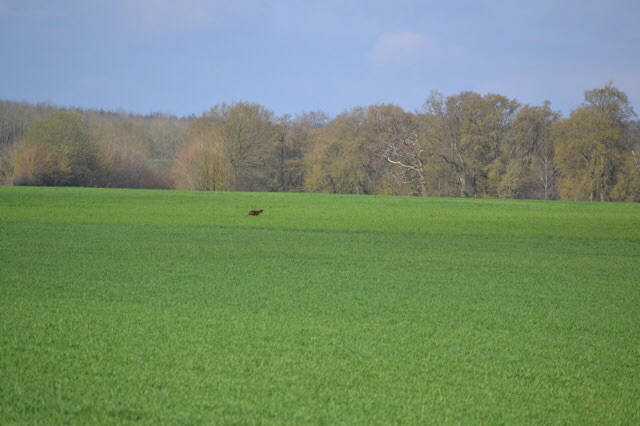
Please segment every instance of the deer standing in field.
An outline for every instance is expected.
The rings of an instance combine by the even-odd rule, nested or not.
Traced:
[[[249,215],[253,216],[257,216],[261,214],[264,210],[262,209],[260,210],[250,210],[248,214]]]

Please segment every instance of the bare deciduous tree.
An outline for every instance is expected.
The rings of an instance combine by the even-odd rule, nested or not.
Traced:
[[[375,131],[382,140],[384,145],[384,155],[387,161],[392,165],[393,175],[401,183],[410,185],[415,194],[421,196],[427,195],[427,187],[426,168],[430,155],[424,134],[425,130],[424,121],[421,123],[415,115],[404,111],[401,107],[390,105],[384,105],[376,107],[374,123],[376,127]]]

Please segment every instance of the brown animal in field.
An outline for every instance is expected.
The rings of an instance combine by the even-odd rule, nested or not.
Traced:
[[[249,211],[248,215],[254,216],[258,216],[260,214],[265,210],[262,209],[260,210],[253,210]]]

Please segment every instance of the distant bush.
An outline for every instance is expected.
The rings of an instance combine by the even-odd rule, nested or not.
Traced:
[[[59,186],[91,186],[95,177],[98,163],[98,146],[82,114],[64,111],[59,111],[49,117],[35,122],[18,145],[15,166],[14,185]]]
[[[172,172],[175,180],[176,189],[195,190],[228,190],[230,182],[230,172],[228,164],[225,160],[222,145],[214,140],[208,140],[203,137],[199,137],[183,146],[177,155]]]
[[[100,156],[99,167],[94,184],[99,187],[114,188],[144,188],[169,189],[173,187],[172,183],[165,173],[162,173],[153,166],[147,156],[134,150],[118,149],[103,149]]]
[[[15,154],[9,153],[0,157],[0,179],[8,181],[12,180],[14,185],[45,186],[82,186],[124,188],[158,188],[167,189],[173,187],[168,175],[153,167],[150,157],[129,141],[117,141],[105,142],[95,130],[86,116],[76,112],[59,111],[46,118],[35,121],[23,139],[16,145]]]
[[[0,185],[11,185],[13,182],[14,171],[15,167],[14,154],[14,148],[13,144],[4,144],[0,146]]]

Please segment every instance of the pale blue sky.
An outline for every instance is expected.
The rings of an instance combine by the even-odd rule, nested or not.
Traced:
[[[550,99],[553,108],[566,114],[583,101],[583,91],[603,86],[609,80],[626,93],[640,114],[640,0],[450,0],[446,1],[387,0],[0,0],[0,99],[5,99],[111,110],[121,109],[138,113],[165,112],[181,115],[200,114],[219,102],[256,101],[280,115],[322,109],[333,116],[351,107],[393,102],[411,111],[421,108],[432,89],[450,95],[469,90],[483,94],[498,93],[537,106]]]

